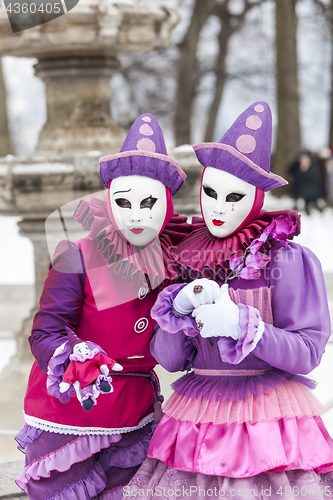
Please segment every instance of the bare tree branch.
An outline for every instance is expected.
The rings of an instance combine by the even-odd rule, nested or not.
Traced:
[[[220,32],[218,37],[219,47],[219,52],[216,63],[216,80],[213,98],[211,104],[208,114],[208,117],[204,141],[208,142],[213,140],[213,135],[220,105],[223,95],[226,79],[227,81],[226,62],[227,55],[228,53],[229,41],[233,34],[241,28],[245,19],[246,15],[250,9],[259,5],[266,0],[256,0],[258,1],[245,0],[243,10],[237,15],[229,13],[229,0],[227,0],[222,3],[217,4],[213,12],[220,20],[221,24]]]
[[[289,164],[301,148],[301,138],[299,116],[298,61],[297,55],[296,32],[297,25],[296,10],[296,4],[297,0],[275,0],[276,42],[276,69],[278,122],[276,151],[274,161],[274,166],[275,172],[283,176]]]
[[[180,52],[178,64],[177,89],[176,94],[176,109],[174,121],[174,127],[176,138],[176,144],[179,145],[191,142],[191,115],[193,102],[196,90],[194,77],[196,68],[196,59],[197,47],[201,31],[216,4],[216,0],[194,0],[194,5],[191,20],[185,37],[183,41],[180,45]]]

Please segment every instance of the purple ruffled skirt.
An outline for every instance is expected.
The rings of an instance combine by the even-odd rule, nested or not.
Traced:
[[[147,458],[137,473],[130,482],[123,490],[123,499],[132,500],[139,498],[146,500],[172,500],[181,499],[202,500],[206,498],[217,500],[316,500],[333,499],[333,480],[330,473],[319,475],[313,470],[295,470],[264,473],[249,477],[237,478],[222,476],[207,475],[192,472],[182,471],[169,467],[163,462],[156,459]]]
[[[26,453],[26,465],[16,480],[17,485],[34,500],[88,500],[92,499],[117,500],[122,499],[122,488],[128,483],[147,456],[147,450],[156,424],[148,424],[144,428],[121,435],[87,435],[83,436],[67,435],[44,431],[25,425],[16,438],[18,442],[18,448]]]

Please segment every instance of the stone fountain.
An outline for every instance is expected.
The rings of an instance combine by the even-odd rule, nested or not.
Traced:
[[[26,379],[32,360],[27,340],[47,272],[50,258],[45,237],[45,220],[50,213],[73,200],[103,189],[99,176],[98,157],[118,151],[122,143],[122,132],[110,114],[111,94],[109,80],[114,73],[121,70],[118,55],[144,52],[170,44],[170,32],[178,21],[178,15],[175,10],[157,5],[152,2],[113,3],[100,0],[80,0],[77,6],[64,16],[34,28],[13,34],[5,10],[0,8],[0,56],[34,57],[38,59],[35,69],[37,75],[46,83],[47,119],[40,133],[35,152],[28,158],[0,158],[0,215],[22,216],[19,223],[20,233],[32,241],[35,253],[36,303],[17,336],[17,355],[11,359],[11,364],[0,377],[1,386],[6,388],[6,395],[2,399],[2,419],[0,429],[19,429],[22,424],[23,397]],[[186,152],[178,154],[189,172],[188,195],[188,211],[192,213],[199,168],[192,156]]]

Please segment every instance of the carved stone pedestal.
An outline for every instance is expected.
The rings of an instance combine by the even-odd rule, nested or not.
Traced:
[[[41,59],[34,67],[37,76],[46,83],[47,121],[40,133],[36,153],[58,154],[64,151],[81,154],[87,151],[96,150],[107,153],[118,151],[123,141],[122,131],[111,116],[110,112],[111,90],[109,81],[113,73],[119,70],[119,63],[115,56],[84,56],[76,57]]]

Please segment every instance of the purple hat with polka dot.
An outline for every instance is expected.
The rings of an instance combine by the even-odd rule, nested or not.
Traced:
[[[174,194],[179,190],[186,177],[186,175],[175,160],[167,155],[166,147],[162,131],[156,118],[152,114],[145,113],[137,118],[130,130],[119,153],[112,155],[100,158],[100,173],[103,184],[107,187],[110,180],[121,176],[137,175],[146,176],[161,181]]]
[[[195,152],[200,163],[206,167],[213,167],[227,172],[245,181],[266,191],[279,187],[288,183],[285,179],[275,174],[270,172],[270,164],[272,133],[272,119],[270,107],[266,102],[256,102],[250,106],[240,115],[218,143],[201,143],[193,146]]]

